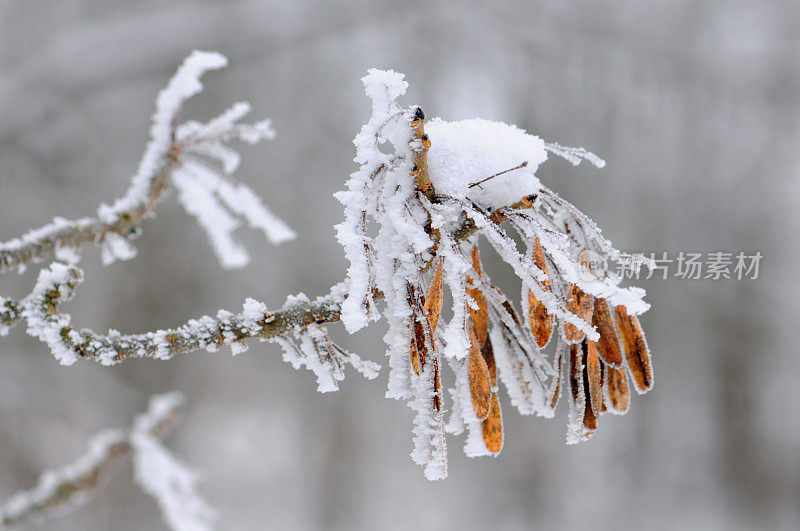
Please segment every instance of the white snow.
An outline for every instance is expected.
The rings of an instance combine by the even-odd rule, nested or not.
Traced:
[[[200,496],[197,490],[197,484],[201,476],[174,456],[152,432],[169,415],[173,413],[186,401],[180,392],[172,392],[152,397],[148,411],[136,417],[128,440],[133,451],[133,468],[134,480],[146,493],[155,498],[161,509],[164,520],[170,528],[176,531],[204,531],[212,529],[216,513]]]
[[[372,99],[372,115],[355,138],[356,154],[354,161],[360,164],[360,168],[352,173],[346,185],[347,189],[334,195],[344,206],[345,220],[336,226],[337,237],[350,263],[346,281],[348,295],[341,307],[342,321],[348,332],[354,333],[379,317],[371,292],[374,276],[374,257],[369,248],[374,240],[366,235],[366,213],[377,209],[384,188],[380,183],[387,179],[392,156],[381,151],[381,145],[389,140],[396,150],[407,153],[410,136],[405,113],[395,102],[396,98],[405,93],[408,83],[404,81],[404,75],[391,70],[385,71],[370,69],[367,75],[362,78],[366,93]]]
[[[458,198],[468,198],[483,207],[497,208],[511,204],[528,195],[538,192],[540,183],[535,173],[539,165],[548,158],[543,140],[513,125],[477,118],[454,122],[447,122],[437,118],[425,124],[426,130],[432,144],[428,154],[429,174],[436,193]],[[475,186],[470,186],[498,173],[517,167],[523,163],[528,163],[525,167],[514,170]]]
[[[89,440],[87,451],[76,460],[60,468],[42,472],[36,485],[30,490],[18,492],[6,500],[0,507],[0,520],[5,519],[12,520],[17,519],[30,512],[34,512],[55,496],[60,485],[80,482],[82,478],[90,476],[102,463],[108,459],[112,447],[119,444],[125,444],[127,440],[125,431],[120,429],[108,429],[97,433]],[[88,500],[88,492],[74,497],[70,501],[70,505],[79,505]],[[42,519],[42,515],[34,515],[34,520]]]
[[[214,250],[222,266],[226,268],[238,268],[247,265],[250,259],[248,252],[233,234],[239,227],[242,221],[246,221],[252,228],[261,230],[271,243],[278,244],[295,238],[296,234],[285,223],[272,213],[254,192],[244,184],[233,181],[199,160],[189,159],[183,165],[173,176],[173,181],[178,193],[178,199],[188,214],[196,218],[199,224],[206,232]]]
[[[105,235],[101,247],[101,260],[103,265],[108,265],[117,260],[123,261],[128,260],[136,256],[136,249],[130,241],[116,233],[110,232]]]
[[[339,387],[337,383],[345,379],[344,365],[348,363],[366,378],[373,379],[378,375],[381,366],[373,361],[364,360],[357,355],[344,350],[330,340],[324,328],[318,324],[314,323],[304,327],[296,326],[291,335],[274,336],[269,340],[278,344],[284,351],[283,360],[291,364],[295,369],[306,368],[317,376],[318,392],[323,393],[337,391]],[[287,306],[298,301],[289,299]]]
[[[174,531],[204,531],[212,529],[217,513],[197,494],[197,486],[200,476],[197,472],[179,460],[154,437],[146,432],[133,431],[130,441],[134,450],[133,463],[134,480],[144,492],[155,498],[159,505],[165,523]]]

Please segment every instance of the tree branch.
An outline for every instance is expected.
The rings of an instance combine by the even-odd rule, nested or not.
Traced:
[[[149,357],[159,359],[168,359],[178,354],[204,349],[214,351],[227,343],[237,352],[247,349],[244,340],[251,338],[265,339],[290,333],[294,328],[339,320],[341,296],[337,296],[335,288],[332,293],[313,302],[303,296],[293,297],[282,309],[270,313],[264,304],[247,298],[242,312],[237,315],[221,309],[216,317],[206,316],[190,320],[180,327],[153,332],[123,335],[113,329],[103,336],[87,329],[78,331],[70,325],[71,316],[58,312],[58,305],[72,297],[77,287],[83,280],[83,274],[77,267],[54,263],[49,268],[43,269],[31,294],[20,303],[22,317],[28,324],[28,333],[47,344],[61,363],[72,364],[80,358],[92,359],[106,365],[114,364],[128,357]]]
[[[75,250],[86,244],[101,242],[110,232],[127,239],[138,229],[145,217],[152,213],[156,205],[163,197],[169,185],[171,173],[180,165],[179,155],[181,150],[174,144],[172,149],[162,159],[159,170],[150,179],[147,193],[144,199],[119,213],[116,219],[110,222],[104,222],[99,217],[70,220],[59,218],[41,228],[30,231],[20,238],[0,244],[0,273],[22,269],[25,265],[42,261],[61,248]]]
[[[82,246],[88,243],[101,243],[110,235],[126,239],[130,238],[147,215],[151,214],[157,202],[162,198],[170,183],[170,177],[180,164],[180,155],[185,147],[176,142],[176,120],[184,101],[200,92],[203,88],[199,78],[207,71],[222,68],[228,61],[218,53],[194,51],[181,65],[166,87],[158,96],[150,130],[150,138],[137,172],[132,178],[126,194],[111,205],[102,205],[97,209],[96,217],[73,220],[58,218],[40,228],[32,230],[20,237],[0,243],[0,273],[16,270],[22,271],[28,263],[40,262],[52,254],[60,252],[74,256]]]
[[[92,359],[106,365],[116,364],[128,357],[147,357],[159,359],[168,359],[178,354],[187,353],[203,349],[215,351],[224,345],[230,345],[234,352],[246,350],[246,339],[268,340],[313,325],[340,321],[343,298],[340,285],[334,286],[329,294],[312,301],[303,295],[290,297],[286,304],[277,311],[270,312],[266,305],[253,299],[246,299],[241,313],[237,314],[221,309],[215,317],[206,315],[189,321],[180,327],[138,334],[123,334],[111,329],[105,336],[88,329],[77,330],[70,325],[70,315],[58,312],[58,305],[72,298],[77,287],[83,280],[83,273],[78,267],[55,263],[48,268],[43,269],[31,294],[20,302],[5,299],[0,306],[0,321],[7,328],[25,320],[28,325],[28,333],[46,343],[61,363],[70,364],[80,359]],[[505,222],[507,210],[532,208],[534,196],[528,196],[506,207],[495,210],[489,217],[495,223]],[[455,241],[465,240],[477,230],[473,221],[467,217],[453,233]],[[382,298],[383,294],[376,291],[375,298]]]
[[[537,194],[531,194],[510,205],[497,209],[488,216],[492,223],[501,224],[507,220],[506,212],[513,210],[519,210],[532,208],[537,197]],[[466,218],[459,228],[452,232],[452,236],[456,241],[460,241],[466,239],[476,232],[478,228],[474,222],[470,217]]]
[[[118,463],[132,454],[135,449],[133,440],[137,434],[143,434],[161,440],[168,435],[179,419],[178,409],[185,403],[181,393],[166,393],[152,398],[147,412],[138,416],[132,428],[127,430],[117,429],[107,429],[96,434],[91,438],[88,451],[76,461],[59,469],[45,472],[40,477],[36,486],[30,490],[18,492],[0,506],[0,525],[7,526],[16,524],[28,519],[42,519],[48,512],[61,508],[82,503],[92,491],[98,487],[108,471]]]

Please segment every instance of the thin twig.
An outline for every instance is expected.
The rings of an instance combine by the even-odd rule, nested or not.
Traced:
[[[479,186],[483,183],[491,179],[527,166],[529,161],[525,161],[515,167],[505,170],[492,175],[478,182],[470,184],[467,188],[473,188],[471,187]]]

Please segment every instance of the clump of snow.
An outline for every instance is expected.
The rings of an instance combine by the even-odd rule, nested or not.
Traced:
[[[402,109],[395,100],[408,88],[402,74],[372,69],[362,80],[367,94],[372,101],[372,115],[354,140],[359,169],[350,176],[345,190],[335,195],[345,208],[345,220],[337,226],[337,236],[350,263],[346,282],[347,296],[342,305],[342,319],[348,331],[353,333],[378,317],[373,297],[375,287],[382,292],[386,301],[389,329],[384,338],[388,348],[390,370],[387,396],[409,399],[409,406],[415,411],[413,460],[425,468],[426,478],[439,479],[446,475],[447,464],[442,412],[434,406],[436,353],[434,344],[427,345],[433,358],[418,374],[409,369],[409,355],[412,318],[418,317],[421,308],[419,294],[424,293],[421,271],[424,261],[430,259],[434,240],[424,227],[429,215],[419,200],[412,175],[413,153],[411,143],[414,133],[410,125],[416,109]],[[367,228],[369,222],[377,223],[378,233],[374,236],[368,235]]]
[[[225,144],[233,139],[238,139],[250,144],[254,144],[264,140],[272,140],[275,136],[275,132],[271,125],[271,120],[265,120],[252,124],[241,124],[237,122],[245,117],[251,110],[250,104],[246,102],[237,102],[222,114],[206,123],[191,120],[178,127],[175,135],[178,142],[187,147],[187,150],[217,160],[221,163],[226,174],[230,175],[235,172],[240,163],[240,155],[234,150]]]
[[[377,376],[381,366],[374,362],[363,359],[357,355],[346,351],[330,340],[325,329],[317,323],[312,323],[307,325],[297,325],[287,334],[272,336],[269,340],[279,345],[284,351],[283,360],[291,364],[295,369],[306,368],[317,376],[318,392],[323,393],[335,391],[339,389],[338,382],[345,379],[344,366],[348,363],[366,378],[373,379]],[[307,305],[310,301],[303,293],[289,296],[284,308],[290,311],[292,307],[300,305]]]
[[[77,264],[80,260],[80,249],[76,247],[62,245],[59,243],[56,247],[54,254],[55,259],[58,261],[71,264]]]
[[[244,220],[250,227],[262,231],[268,241],[276,245],[296,238],[296,233],[270,210],[253,190],[244,184],[234,180],[231,175],[239,166],[240,154],[227,145],[231,140],[238,139],[250,144],[273,139],[275,132],[269,119],[249,125],[238,122],[250,112],[250,105],[241,101],[207,123],[189,121],[176,129],[176,140],[182,149],[183,162],[173,176],[173,182],[178,190],[178,197],[185,210],[195,218],[208,235],[214,250],[224,268],[238,268],[249,264],[249,254],[232,234]],[[221,170],[207,163],[201,157],[218,162],[222,166]]]
[[[247,265],[250,259],[248,252],[233,234],[244,219],[253,228],[260,229],[271,243],[278,244],[295,238],[296,234],[286,223],[272,213],[254,192],[246,185],[234,181],[197,160],[189,159],[183,165],[173,176],[173,181],[178,192],[178,199],[188,214],[196,218],[199,224],[206,232],[214,250],[222,266],[226,268],[238,268]]]
[[[257,332],[261,327],[261,322],[269,322],[273,319],[269,316],[267,307],[265,303],[256,300],[248,297],[243,305],[243,310],[240,316],[240,321],[242,328],[252,333]]]
[[[224,268],[236,268],[246,266],[249,262],[249,256],[243,245],[233,236],[233,232],[239,227],[240,223],[238,219],[220,204],[213,192],[196,177],[206,171],[204,167],[188,163],[172,178],[178,193],[178,199],[188,214],[196,218],[197,222],[206,232],[219,261]]]
[[[547,159],[544,140],[513,125],[478,118],[454,122],[447,122],[440,119],[435,119],[426,124],[426,132],[431,139],[432,144],[428,154],[429,175],[436,193],[458,198],[468,198],[481,206],[494,209],[512,204],[523,197],[538,192],[540,183],[535,173],[539,165]],[[515,168],[524,163],[526,166],[508,172],[471,187],[495,174]]]
[[[130,241],[116,233],[110,232],[105,235],[101,247],[101,260],[103,265],[108,265],[117,260],[124,261],[128,260],[136,256],[136,249]]]

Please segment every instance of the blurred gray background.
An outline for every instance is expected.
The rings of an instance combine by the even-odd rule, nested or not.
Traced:
[[[554,421],[523,417],[505,405],[506,445],[500,458],[471,460],[462,456],[462,439],[450,437],[450,478],[432,485],[411,461],[411,412],[403,403],[383,399],[387,369],[373,382],[351,372],[338,394],[316,394],[313,374],[291,370],[276,346],[254,343],[245,355],[194,353],[166,362],[133,359],[111,369],[84,362],[65,369],[19,326],[0,342],[0,498],[33,484],[44,467],[66,463],[84,451],[88,435],[103,427],[127,425],[152,393],[178,388],[188,396],[190,407],[168,445],[207,474],[201,491],[221,513],[219,529],[634,529],[799,528],[800,518],[800,359],[797,352],[797,243],[800,158],[800,6],[794,0],[545,2],[485,1],[326,2],[294,1],[113,2],[4,0],[0,2],[0,241],[59,216],[80,217],[124,192],[144,147],[155,95],[193,48],[220,50],[231,59],[230,68],[206,76],[206,91],[188,106],[183,116],[208,119],[238,99],[252,102],[257,117],[272,117],[279,136],[272,142],[244,149],[239,178],[250,184],[301,237],[276,249],[248,229],[240,232],[255,260],[243,271],[222,271],[200,230],[170,197],[144,226],[137,260],[102,268],[95,248],[85,251],[87,281],[67,308],[79,326],[139,331],[174,325],[223,307],[236,311],[248,295],[277,307],[293,292],[321,295],[344,275],[346,263],[331,227],[343,217],[333,196],[354,168],[352,139],[370,110],[359,79],[370,66],[404,71],[411,86],[405,99],[449,120],[478,116],[512,122],[551,141],[590,148],[609,162],[603,171],[554,159],[541,168],[541,179],[594,218],[619,248],[646,251],[761,251],[764,257],[758,281],[643,280],[653,307],[643,318],[656,369],[656,388],[646,397],[635,397],[627,417],[604,416],[596,438],[575,448],[564,445],[565,408]],[[69,516],[43,524],[46,529],[161,529],[157,504],[132,486],[128,469],[116,471],[101,494]],[[382,323],[355,337],[335,332],[342,343],[368,358],[383,362]],[[0,294],[23,297],[36,276],[34,272],[0,277]]]

